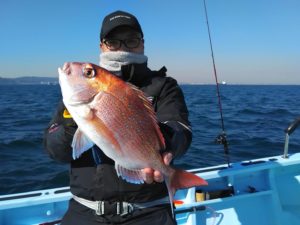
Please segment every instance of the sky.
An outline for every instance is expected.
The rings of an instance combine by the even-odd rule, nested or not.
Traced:
[[[174,77],[181,83],[198,83],[211,84],[215,82],[203,1],[202,0],[77,0],[0,0],[0,77],[39,76],[58,77],[57,68],[67,61],[75,61],[99,63],[99,33],[102,20],[107,14],[117,10],[128,11],[137,17],[143,29],[145,41],[145,53],[148,57],[148,65],[152,70],[157,70],[164,66],[168,68],[168,75]],[[206,0],[207,9],[217,73],[219,81],[225,81],[229,84],[300,84],[300,0]]]

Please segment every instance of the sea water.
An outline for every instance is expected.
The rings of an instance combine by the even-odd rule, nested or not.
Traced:
[[[56,162],[50,159],[43,147],[43,133],[49,122],[61,97],[59,85],[2,85],[0,89],[0,195],[28,191],[66,186],[69,182],[68,177],[69,165]],[[294,119],[300,116],[300,86],[284,85],[221,85],[220,90],[224,128],[229,146],[230,161],[234,162],[282,154],[284,145],[285,129]],[[190,120],[193,132],[193,141],[187,153],[181,158],[175,161],[176,166],[188,169],[225,164],[224,150],[223,145],[216,144],[216,137],[222,133],[221,115],[215,85],[181,85],[190,114]],[[300,128],[290,136],[290,152],[300,152]]]

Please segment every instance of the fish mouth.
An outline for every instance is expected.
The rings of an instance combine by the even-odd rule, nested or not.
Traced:
[[[89,98],[82,100],[77,100],[72,98],[66,101],[69,104],[67,105],[74,106],[78,106],[87,104],[91,103],[94,99],[96,95],[95,93],[94,95],[93,95]],[[65,100],[64,101],[65,103]]]
[[[62,68],[59,67],[58,70],[59,74],[62,73],[67,74],[65,75],[69,75],[71,71],[70,65],[71,64],[67,62],[65,63],[64,64]]]
[[[62,80],[61,82],[62,76],[66,76],[66,74],[62,68],[60,67],[58,67],[59,81],[60,87],[62,84]]]

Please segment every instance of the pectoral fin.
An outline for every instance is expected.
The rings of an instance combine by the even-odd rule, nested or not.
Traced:
[[[142,175],[142,171],[140,170],[132,170],[125,168],[120,165],[116,163],[115,164],[115,168],[118,176],[123,178],[125,180],[130,183],[139,184],[143,184],[144,182],[143,176]]]
[[[78,159],[81,154],[91,148],[94,144],[85,134],[78,129],[77,129],[74,135],[72,143],[73,153],[73,159]]]

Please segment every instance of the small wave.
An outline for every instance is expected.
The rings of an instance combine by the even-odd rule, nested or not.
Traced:
[[[41,146],[43,141],[42,137],[38,137],[34,138],[28,138],[14,140],[10,140],[8,141],[4,140],[0,142],[1,149],[17,149],[21,148],[26,149],[36,149],[36,148]]]
[[[292,113],[287,109],[281,109],[276,108],[272,109],[268,108],[264,108],[260,107],[261,108],[253,108],[249,109],[249,108],[239,110],[237,113],[237,114],[242,115],[249,115],[253,116],[258,115],[270,115],[274,116],[278,115],[282,117],[284,117],[289,115]]]
[[[253,116],[256,115],[263,115],[269,113],[262,110],[254,109],[245,108],[247,109],[242,109],[237,112],[237,114],[244,115],[249,115]]]

